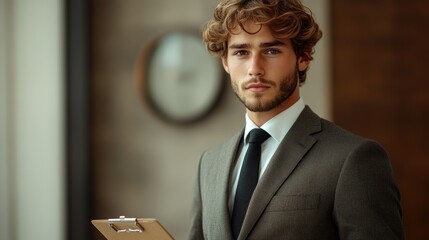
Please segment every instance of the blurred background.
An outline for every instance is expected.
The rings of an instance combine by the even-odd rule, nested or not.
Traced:
[[[120,216],[157,218],[176,239],[185,239],[188,229],[193,180],[200,155],[206,149],[223,141],[241,129],[244,123],[244,109],[230,89],[228,80],[220,69],[218,80],[223,82],[217,97],[198,119],[187,124],[179,124],[160,116],[147,97],[146,76],[152,55],[146,54],[146,50],[156,48],[153,39],[162,33],[189,29],[198,32],[211,17],[217,0],[16,0],[0,0],[0,240],[75,240],[104,239],[90,223],[91,219],[115,218]],[[426,149],[429,135],[429,83],[425,69],[429,64],[429,2],[418,0],[401,1],[385,0],[372,1],[304,0],[305,4],[312,10],[324,33],[323,40],[317,44],[315,56],[302,95],[306,104],[320,115],[355,133],[379,141],[389,152],[397,181],[402,193],[403,212],[407,238],[411,240],[429,239],[429,154]]]

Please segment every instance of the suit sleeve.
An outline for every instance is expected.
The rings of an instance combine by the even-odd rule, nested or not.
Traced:
[[[348,156],[344,163],[337,183],[334,207],[334,218],[337,223],[340,239],[345,240],[355,240],[359,239],[374,240],[400,240],[405,239],[402,222],[402,213],[400,201],[400,193],[394,181],[393,174],[389,159],[385,151],[376,142],[366,141],[355,148]]]
[[[204,239],[202,227],[202,203],[201,199],[200,182],[200,175],[201,157],[198,167],[197,175],[196,175],[194,183],[194,188],[192,201],[191,212],[191,223],[188,238],[190,240],[202,240]]]

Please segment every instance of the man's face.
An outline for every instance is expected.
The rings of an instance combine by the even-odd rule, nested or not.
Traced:
[[[256,34],[249,34],[240,29],[237,34],[232,34],[228,42],[228,53],[226,58],[223,58],[223,65],[226,71],[230,74],[232,87],[235,93],[245,106],[249,110],[253,112],[265,112],[273,110],[284,110],[295,102],[299,97],[298,74],[298,69],[301,71],[307,68],[308,62],[296,57],[290,39],[275,39],[267,26],[249,23],[244,26],[247,31],[252,33],[257,32]]]

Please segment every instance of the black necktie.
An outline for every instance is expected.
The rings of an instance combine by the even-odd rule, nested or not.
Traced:
[[[261,153],[261,144],[271,136],[261,128],[255,128],[249,132],[248,139],[249,146],[245,155],[243,163],[240,174],[234,202],[232,218],[232,228],[234,239],[237,239],[240,232],[247,209],[254,190],[257,184],[259,176],[259,169]]]

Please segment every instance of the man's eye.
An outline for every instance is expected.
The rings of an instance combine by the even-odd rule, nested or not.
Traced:
[[[275,49],[269,49],[265,52],[270,55],[280,54],[279,53],[281,52],[279,50]]]
[[[247,51],[241,50],[237,50],[239,51],[235,51],[233,54],[233,55],[238,56],[242,56],[247,55]]]

